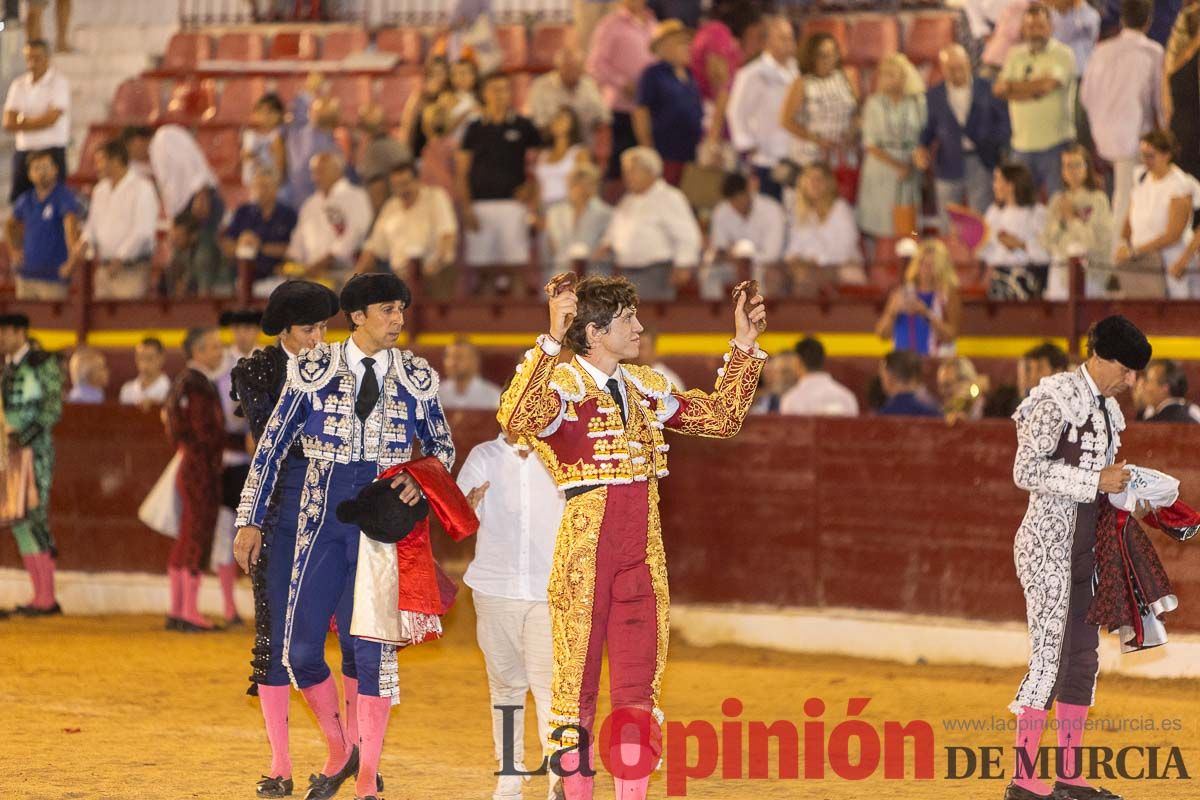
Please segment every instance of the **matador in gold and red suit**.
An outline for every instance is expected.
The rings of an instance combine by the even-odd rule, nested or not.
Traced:
[[[550,765],[560,776],[568,800],[592,798],[592,742],[599,742],[594,725],[603,647],[608,646],[612,709],[637,709],[646,722],[650,713],[656,722],[636,743],[614,737],[608,751],[620,798],[644,798],[649,775],[661,754],[659,698],[669,635],[668,580],[659,514],[659,481],[668,474],[664,429],[700,437],[727,438],[737,434],[751,405],[766,356],[755,344],[756,331],[731,346],[712,392],[676,390],[666,376],[653,368],[609,361],[614,370],[607,375],[596,363],[578,327],[588,317],[603,330],[618,324],[621,310],[635,346],[641,327],[636,318],[636,292],[624,279],[588,278],[577,289],[579,312],[563,340],[577,355],[560,359],[560,342],[543,335],[524,358],[501,402],[497,419],[510,435],[530,442],[568,499],[557,537],[548,589],[553,645],[550,747],[562,748]],[[622,286],[625,307],[596,321],[593,296],[615,286]],[[622,775],[616,764],[646,766]]]

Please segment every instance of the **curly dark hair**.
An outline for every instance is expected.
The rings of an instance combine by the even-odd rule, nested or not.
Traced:
[[[636,307],[638,301],[636,289],[625,277],[606,277],[595,276],[586,278],[579,283],[576,289],[578,301],[576,315],[564,337],[564,344],[578,355],[587,355],[590,350],[587,339],[587,328],[590,323],[602,330],[607,329],[616,315],[623,309]]]

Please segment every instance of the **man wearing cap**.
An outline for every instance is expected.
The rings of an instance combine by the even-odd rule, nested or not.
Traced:
[[[633,123],[638,145],[655,149],[663,159],[663,179],[675,186],[679,185],[685,165],[695,160],[697,147],[703,130],[703,101],[697,82],[689,70],[691,31],[678,20],[668,20],[657,24],[652,47],[661,60],[645,68],[638,81]]]
[[[248,694],[258,694],[272,755],[271,767],[255,788],[258,797],[284,797],[292,793],[293,785],[288,735],[290,680],[282,661],[282,644],[296,536],[297,513],[280,514],[281,497],[299,497],[307,464],[299,442],[294,442],[281,463],[272,505],[261,532],[250,528],[235,541],[235,548],[256,549],[259,558],[250,571],[254,593],[256,635],[253,650],[251,685]],[[336,293],[318,283],[291,280],[273,290],[261,319],[262,332],[279,340],[239,361],[231,373],[232,394],[255,442],[260,440],[285,384],[289,364],[294,363],[299,354],[324,342],[327,320],[340,310]],[[348,725],[353,722],[357,695],[350,629],[339,627],[338,633],[343,653],[343,681]]]
[[[1095,548],[1102,493],[1120,493],[1131,478],[1124,461],[1115,462],[1125,421],[1115,396],[1133,386],[1138,372],[1148,364],[1152,349],[1144,334],[1125,318],[1115,314],[1095,324],[1088,335],[1088,360],[1077,370],[1044,377],[1016,410],[1017,440],[1014,479],[1018,487],[1031,493],[1028,509],[1016,535],[1013,555],[1026,600],[1030,647],[1028,671],[1010,708],[1018,717],[1016,773],[1006,791],[1005,800],[1032,800],[1036,798],[1116,798],[1110,792],[1089,787],[1076,765],[1088,711],[1093,701],[1098,662],[1099,628],[1086,622],[1094,591]],[[1058,780],[1052,788],[1021,767],[1036,760],[1050,705],[1054,705],[1059,747],[1067,748]]]
[[[56,355],[42,350],[39,344],[28,337],[29,319],[23,314],[0,315],[0,353],[4,358],[2,392],[9,457],[13,458],[18,448],[31,448],[38,501],[36,506],[28,510],[26,517],[12,524],[12,531],[33,587],[32,601],[15,609],[20,615],[37,616],[60,614],[62,610],[56,600],[54,577],[57,552],[49,526],[48,513],[55,457],[52,429],[62,415],[64,374]]]
[[[315,715],[326,738],[328,753],[324,767],[311,781],[305,800],[322,800],[333,796],[349,777],[357,774],[356,796],[375,798],[378,765],[390,706],[399,699],[395,645],[354,637],[353,654],[357,680],[357,736],[343,726],[336,688],[324,659],[324,644],[329,618],[336,613],[339,630],[350,629],[360,532],[356,526],[339,521],[334,511],[339,502],[353,497],[387,468],[410,460],[415,441],[419,441],[424,455],[437,457],[450,469],[455,451],[437,395],[438,376],[425,360],[395,346],[411,296],[407,286],[396,275],[380,273],[353,276],[339,298],[352,332],[346,343],[318,344],[289,364],[284,389],[260,437],[239,507],[237,559],[245,569],[258,560],[257,537],[265,522],[283,462],[297,440],[307,461],[299,488],[283,487],[278,501],[280,518],[296,518],[296,541],[283,634],[282,661]],[[403,474],[392,481],[405,502],[416,503],[420,496],[414,480]]]

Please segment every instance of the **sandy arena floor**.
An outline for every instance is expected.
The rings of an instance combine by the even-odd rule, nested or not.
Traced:
[[[253,798],[253,784],[269,762],[257,701],[245,696],[250,631],[188,636],[163,632],[159,617],[80,617],[41,621],[0,621],[0,798],[31,800],[158,798]],[[884,780],[882,767],[865,782],[837,778],[827,766],[825,780],[778,780],[773,766],[769,780],[693,780],[686,785],[688,798],[816,798],[1001,798],[1006,780],[946,780],[946,746],[1010,746],[1009,732],[947,732],[942,721],[953,718],[1010,719],[1003,711],[1019,678],[1017,671],[894,664],[828,657],[812,658],[733,648],[703,649],[674,644],[668,667],[664,704],[670,719],[722,721],[721,702],[734,695],[745,705],[741,720],[805,722],[804,701],[813,696],[825,700],[825,738],[845,716],[848,697],[873,698],[861,717],[881,731],[884,721],[926,720],[934,727],[935,780]],[[447,639],[400,654],[402,701],[393,714],[382,766],[389,800],[487,800],[493,784],[487,689],[482,659],[474,645],[474,619],[467,601],[453,612]],[[1179,731],[1096,732],[1090,745],[1180,746],[1188,769],[1200,772],[1200,693],[1195,682],[1101,678],[1097,716],[1110,720],[1179,719]],[[293,700],[292,750],[299,798],[309,773],[320,769],[324,753],[315,724],[296,693]],[[1200,783],[1194,780],[1144,781],[1103,781],[1129,798],[1200,798]],[[545,797],[545,778],[535,778],[525,791],[526,800]],[[596,797],[612,798],[611,779],[599,778]],[[666,781],[655,777],[650,797],[666,797]],[[350,800],[353,785],[346,785],[338,796]],[[337,664],[336,648],[329,648],[330,663]],[[1011,771],[1007,751],[1000,763]]]

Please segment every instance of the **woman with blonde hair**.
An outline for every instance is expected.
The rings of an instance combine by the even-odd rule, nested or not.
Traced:
[[[895,211],[898,206],[918,207],[920,203],[920,176],[912,160],[927,118],[923,81],[915,67],[903,54],[893,53],[882,60],[879,66],[877,91],[868,97],[863,108],[862,138],[865,156],[860,174],[858,197],[858,223],[864,234],[874,237],[904,236],[911,231],[895,231]]]
[[[894,289],[876,326],[876,334],[883,339],[892,339],[894,350],[910,350],[922,356],[948,356],[955,352],[955,340],[959,333],[962,308],[957,275],[948,248],[940,239],[926,239],[921,242],[906,269],[903,285]]]
[[[824,287],[831,284],[861,284],[866,282],[860,245],[860,237],[853,210],[845,200],[838,196],[836,184],[830,167],[821,161],[805,166],[797,180],[794,215],[784,256],[787,274],[781,281],[768,273],[768,289],[773,295],[814,296]],[[788,291],[779,282],[786,284]]]

